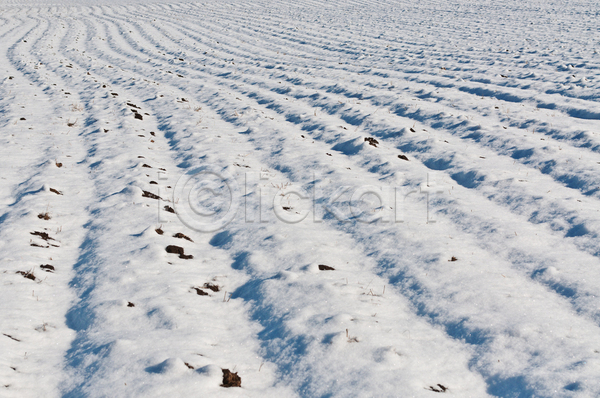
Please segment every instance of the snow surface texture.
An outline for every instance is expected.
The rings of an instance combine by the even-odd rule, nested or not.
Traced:
[[[600,395],[600,54],[600,16],[598,2],[444,1],[321,1],[257,2],[208,1],[203,3],[109,2],[75,6],[75,2],[0,1],[0,384],[1,397],[158,397],[217,396],[290,397],[406,396],[592,397]],[[228,208],[198,187],[195,196],[174,196],[181,176],[209,168],[236,181],[240,209],[223,228],[203,233],[190,199],[222,216]],[[241,387],[223,388],[223,368],[241,376]],[[214,180],[203,187],[222,195],[230,188]],[[183,247],[183,256],[165,251],[171,245]],[[360,201],[352,192],[367,192]],[[373,192],[382,192],[383,205]]]

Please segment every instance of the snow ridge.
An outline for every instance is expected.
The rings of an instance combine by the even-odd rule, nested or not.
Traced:
[[[420,2],[387,1],[307,2],[106,2],[83,5],[50,2],[0,2],[0,160],[3,172],[0,188],[0,248],[2,287],[0,386],[2,396],[220,396],[238,392],[245,396],[429,396],[438,392],[477,397],[596,396],[600,391],[599,299],[600,209],[599,69],[597,11],[593,2]],[[236,181],[243,195],[237,216],[223,228],[207,232],[191,229],[176,191],[181,176],[209,166]],[[371,186],[384,197],[395,189],[400,201],[381,204],[371,193],[358,202],[365,213],[352,214],[352,189]],[[241,389],[222,387],[224,368],[241,376]],[[371,214],[392,222],[361,222]],[[319,195],[306,200],[288,190]],[[285,222],[308,211],[302,223]],[[340,187],[349,187],[332,202]]]

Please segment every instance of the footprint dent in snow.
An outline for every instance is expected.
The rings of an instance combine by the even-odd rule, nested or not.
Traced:
[[[332,150],[338,151],[345,155],[349,156],[358,154],[362,149],[365,142],[369,142],[370,145],[374,145],[368,140],[369,136],[361,140],[361,137],[357,137],[337,144],[332,147]],[[379,142],[375,141],[377,144]]]
[[[169,358],[156,365],[148,367],[145,369],[147,373],[172,375],[184,373],[189,371],[190,369],[182,359],[178,358]]]

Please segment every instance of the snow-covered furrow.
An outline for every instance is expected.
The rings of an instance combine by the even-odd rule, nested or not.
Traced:
[[[479,131],[473,132],[477,126],[475,123],[468,121],[474,116],[467,114],[457,120],[453,117],[448,117],[449,121],[441,123],[439,119],[440,111],[439,107],[434,111],[426,115],[422,113],[415,115],[409,112],[408,116],[413,116],[424,119],[435,119],[435,126],[442,127],[448,126],[448,130],[453,127],[460,126],[462,130],[466,130],[463,136],[470,140],[474,138],[478,140],[485,140],[488,146],[496,147],[502,154],[511,156],[511,162],[515,159],[519,160],[537,168],[543,168],[543,173],[550,173],[553,168],[554,161],[547,158],[542,158],[532,162],[531,157],[535,158],[533,149],[517,149],[521,147],[535,144],[534,142],[530,144],[523,143],[523,139],[514,139],[511,141],[505,139],[499,140],[490,132],[488,133]],[[593,180],[586,183],[572,176],[576,174],[580,176],[583,172],[590,174],[583,168],[583,163],[588,165],[597,160],[597,156],[589,157],[581,161],[582,165],[573,169],[567,164],[576,162],[582,158],[581,149],[577,148],[579,152],[577,156],[573,155],[566,159],[566,167],[560,167],[560,171],[556,173],[559,181],[565,181],[570,187],[576,187],[589,190],[590,186],[593,187],[591,192],[595,192],[596,188]],[[428,150],[426,153],[427,158],[424,159],[435,168],[439,164],[443,164],[443,168],[458,168],[451,162],[452,154],[445,155],[446,159],[441,158],[432,150]],[[392,107],[402,114],[407,114],[407,112],[402,112],[403,105],[391,103]],[[298,93],[291,93],[291,95],[299,98],[303,98],[307,96],[302,92]],[[402,146],[409,149],[415,145],[410,143],[406,143]],[[425,151],[422,145],[418,145],[416,151],[421,152]],[[581,224],[569,217],[568,217],[575,226]],[[351,92],[345,97],[353,97],[357,95]],[[443,150],[444,153],[448,154],[447,145]],[[391,105],[384,102],[383,104],[379,103],[379,105]],[[533,138],[528,141],[538,140],[538,138]],[[482,179],[486,177],[485,175],[479,175]],[[441,111],[449,111],[446,107]],[[592,251],[597,253],[597,248]],[[527,134],[531,136],[536,136],[533,134]],[[246,83],[249,79],[244,80]],[[459,120],[463,120],[462,124]],[[501,141],[497,143],[493,141]]]
[[[153,190],[147,169],[155,168],[152,178],[159,181],[169,178],[158,170],[171,166],[168,158],[154,154],[154,147],[160,148],[161,140],[154,133],[135,125],[138,121],[126,106],[126,102],[143,103],[131,95],[119,100],[104,91],[92,77],[69,61],[73,73],[48,82],[68,88],[72,95],[78,96],[84,118],[79,133],[87,148],[87,154],[81,162],[89,171],[79,174],[85,177],[89,173],[94,186],[94,203],[90,202],[87,210],[94,216],[85,226],[86,232],[76,260],[72,264],[75,274],[69,284],[79,297],[67,313],[67,325],[77,333],[68,352],[60,351],[61,356],[66,356],[67,375],[61,388],[65,396],[104,396],[102,388],[108,386],[124,395],[164,396],[171,389],[165,380],[177,380],[180,390],[192,393],[200,386],[217,394],[221,371],[217,364],[224,368],[236,368],[248,376],[262,372],[247,383],[257,394],[265,395],[264,387],[272,384],[272,368],[256,357],[253,337],[255,332],[251,323],[244,323],[245,311],[242,303],[225,301],[220,294],[210,294],[210,298],[199,298],[194,286],[209,284],[218,290],[233,289],[245,281],[217,266],[222,263],[229,269],[229,263],[211,255],[210,245],[202,249],[201,237],[197,239],[193,251],[202,253],[201,264],[211,264],[201,272],[182,260],[173,260],[164,248],[170,243],[175,244],[182,240],[174,237],[177,227],[156,225],[156,200],[142,197],[143,190]],[[57,47],[59,54],[72,47],[77,39],[75,23],[69,20]],[[218,316],[208,316],[215,305],[225,306],[229,315],[236,319],[237,328],[233,330]],[[123,297],[108,297],[102,293],[116,287]],[[51,64],[61,58],[42,56],[43,64]],[[286,390],[271,389],[268,395],[281,396]],[[199,378],[190,377],[190,368],[198,368]],[[190,321],[197,318],[199,313],[203,321],[195,326]],[[172,264],[171,270],[164,275],[164,264]],[[144,279],[161,280],[161,284],[149,283]],[[130,358],[133,354],[137,365],[132,368]],[[163,215],[165,225],[171,223],[168,216]],[[38,76],[30,80],[37,81],[43,78]],[[153,127],[144,121],[143,127]],[[199,309],[198,300],[204,300]]]
[[[426,383],[430,383],[435,380],[446,379],[462,380],[464,379],[468,380],[472,379],[475,380],[476,376],[470,376],[468,370],[466,370],[466,365],[468,361],[467,357],[459,352],[450,355],[456,357],[464,357],[464,360],[460,366],[444,366],[439,370],[435,370],[433,374],[431,371],[426,372],[424,369],[419,369],[415,367],[413,375],[406,380],[414,378],[411,383],[416,390],[426,386]],[[308,354],[302,358],[289,358],[285,359],[285,362],[292,362],[287,364],[288,368],[292,364],[296,362],[309,369],[317,365],[324,366],[322,359],[321,358],[317,364],[310,358],[320,358],[313,355],[314,354],[308,355]],[[324,380],[322,385],[316,385],[310,388],[302,387],[304,394],[309,394],[314,393],[315,389],[317,391],[333,387],[340,390],[340,394],[344,395],[345,390],[340,387],[342,386],[332,386],[330,381]],[[334,335],[337,336],[334,340],[339,344],[343,344],[343,328],[335,334],[321,332],[321,339],[327,340],[326,343],[333,339]],[[379,352],[385,357],[389,351],[390,359],[393,359],[397,349],[393,347],[385,347],[387,346],[380,347],[376,345],[374,348],[368,347],[376,353]],[[336,316],[347,320],[348,314],[339,314],[340,310],[339,308],[335,311],[318,316],[321,318],[327,319]],[[172,132],[170,132],[168,117],[164,123],[166,124],[161,127],[162,131],[167,131],[170,136],[172,141],[178,141],[179,137],[175,134],[178,129]],[[269,270],[268,272],[263,271],[260,275],[260,279],[258,279],[256,275],[254,280],[247,284],[251,286],[260,282],[266,277],[262,274],[266,274],[270,277],[268,279],[273,276],[273,271]],[[298,334],[291,334],[290,338],[302,340],[311,340],[315,339],[312,335],[308,336],[303,335],[306,333]],[[419,332],[420,335],[425,334],[429,334],[433,332],[427,324],[423,324],[420,328],[424,330]],[[281,303],[271,302],[265,299],[263,305],[266,306],[284,305],[289,307],[290,303]],[[429,359],[421,358],[417,361],[420,363],[430,363],[439,359],[433,357]],[[268,240],[268,236],[273,233],[266,231],[256,235]],[[303,375],[304,383],[310,383],[311,378],[308,374],[304,376]],[[450,348],[455,344],[449,341],[447,350],[456,351],[456,348]],[[415,378],[417,374],[423,374],[423,373],[427,374],[426,379],[419,378]],[[373,280],[374,275],[365,274],[363,278]],[[331,373],[330,379],[335,381],[336,374],[330,371]],[[323,349],[323,345],[318,345],[314,349],[319,351]],[[393,300],[395,310],[398,303],[398,299],[397,298]],[[404,333],[403,339],[406,339],[407,334],[410,338],[410,331]],[[368,384],[363,387],[366,389],[373,388],[374,386]],[[196,156],[200,155],[202,159],[206,157],[197,151],[195,153]],[[308,271],[304,271],[312,275],[315,271],[312,268]],[[265,344],[271,346],[274,341],[266,341]],[[303,239],[292,239],[292,241],[307,240],[305,236]],[[159,109],[163,109],[165,106],[155,106]],[[334,364],[328,364],[325,368],[334,366]],[[409,321],[410,325],[414,325],[415,321]],[[406,348],[398,347],[397,350],[403,350]],[[275,324],[283,323],[282,319]],[[427,355],[433,355],[437,356],[438,354],[431,353]],[[179,96],[175,96],[175,98],[169,98],[172,101]],[[212,239],[217,243],[220,239]],[[215,150],[211,149],[208,153],[212,153]],[[398,332],[398,337],[402,337],[400,332]],[[361,291],[359,286],[354,288]],[[393,294],[388,292],[388,296],[392,295],[393,299]],[[276,320],[272,318],[271,322],[276,322]],[[368,369],[361,369],[362,373]],[[299,378],[299,376],[295,374],[294,378]],[[184,148],[190,148],[186,144]],[[332,329],[329,325],[326,329]],[[373,342],[379,339],[373,338]],[[392,340],[390,336],[386,338]],[[308,364],[303,364],[303,362],[308,362]],[[369,380],[370,379],[366,379],[365,383]],[[390,386],[391,389],[396,387]],[[246,152],[249,148],[245,148]],[[316,268],[316,264],[312,265]],[[327,300],[326,296],[323,300]],[[415,329],[413,329],[413,333],[415,333]],[[375,378],[371,381],[375,382]],[[288,383],[292,383],[291,379]],[[393,369],[388,370],[393,372]],[[457,384],[457,389],[460,387]],[[323,292],[324,295],[327,292]],[[352,340],[349,337],[348,340]],[[401,355],[399,352],[397,355]],[[345,372],[348,370],[342,370]],[[298,386],[299,389],[302,386]],[[384,360],[382,356],[382,361]]]
[[[556,259],[556,255],[549,256],[542,252],[529,257],[537,259],[533,261],[528,259],[526,263],[528,267],[524,267],[519,255],[518,260],[514,260],[514,253],[510,251],[504,251],[507,260],[514,262],[518,268],[522,268],[534,278],[541,280],[555,290],[573,300],[576,304],[577,310],[588,314],[597,319],[597,307],[594,303],[595,289],[593,279],[583,278],[591,281],[591,286],[586,287],[584,282],[573,280],[569,275],[551,276],[543,273],[549,267],[567,261],[570,255],[567,251],[562,259]],[[577,234],[577,229],[583,229],[580,219],[587,220],[588,226],[591,219],[597,218],[596,211],[586,214],[584,209],[576,209],[583,215],[579,217],[572,216],[576,210],[561,210],[560,205],[550,202],[546,207],[553,210],[549,219],[553,224],[554,229],[566,231],[567,235]],[[518,193],[519,188],[511,188],[515,193],[506,193],[507,184],[495,182],[491,184],[503,192],[502,195],[496,192],[486,193],[488,197],[500,196],[498,202],[502,204],[519,202],[519,212],[530,218],[534,217],[539,211],[539,205],[533,205],[534,199],[537,195],[536,188],[532,188],[529,198]],[[511,226],[489,224],[488,227],[493,230],[508,230],[512,228],[516,231],[521,228],[515,225],[515,220],[508,214],[504,216],[498,216],[498,220],[510,221]],[[588,264],[595,264],[594,258],[589,258],[586,262],[575,265],[577,269],[576,275],[585,275],[593,272]],[[596,254],[597,250],[589,244],[594,242],[593,236],[580,245]],[[529,243],[528,238],[522,239],[522,249],[516,249],[520,252],[527,252]],[[562,235],[558,238],[553,238],[549,235],[545,238],[546,234],[541,234],[544,241],[553,240],[559,241]],[[510,164],[495,165],[499,169],[510,169]],[[428,148],[427,155],[437,156],[435,150]],[[440,156],[441,161],[431,162],[431,158],[425,158],[434,166],[444,161]],[[486,159],[491,160],[488,151],[482,152],[477,155],[485,155]],[[329,141],[333,142],[340,139],[339,135],[334,135]],[[386,131],[384,127],[378,126],[375,131]],[[543,221],[543,216],[536,216],[538,223]],[[452,167],[451,162],[444,162],[447,168]],[[528,207],[526,203],[530,203],[528,213],[522,210]],[[473,224],[478,224],[481,219],[475,218]],[[527,230],[526,219],[521,222]],[[557,217],[564,219],[562,224],[558,221]],[[480,234],[479,230],[473,229],[476,235]],[[453,155],[445,155],[452,160]],[[288,113],[288,120],[292,118]],[[298,114],[295,118],[301,118]],[[311,125],[310,120],[306,124]],[[407,147],[406,142],[402,146]],[[499,213],[495,209],[494,214]],[[460,173],[455,170],[455,174]],[[305,110],[307,114],[309,110]]]
[[[336,33],[332,34],[331,24],[317,24],[310,20],[306,20],[299,26],[288,26],[282,17],[271,23],[272,18],[266,21],[262,19],[259,27],[254,27],[252,36],[264,32],[264,38],[269,40],[270,44],[275,46],[268,49],[267,54],[282,49],[287,49],[292,51],[277,58],[281,59],[291,58],[297,54],[317,52],[322,55],[328,55],[337,50],[347,61],[349,55],[362,54],[367,46],[370,57],[362,57],[363,60],[378,59],[378,63],[370,62],[371,66],[376,67],[386,63],[379,61],[387,59],[386,53],[395,53],[394,49],[390,47],[397,42],[402,45],[406,52],[402,54],[393,54],[402,61],[402,69],[406,70],[407,65],[419,66],[418,74],[428,76],[428,68],[422,68],[431,64],[431,59],[443,59],[452,65],[452,72],[460,72],[462,66],[452,59],[463,50],[455,45],[450,46],[444,42],[432,42],[431,37],[419,38],[412,35],[410,29],[413,24],[409,24],[402,20],[395,20],[394,24],[404,26],[401,31],[385,35],[379,34],[374,38],[372,32],[364,29],[359,32],[356,31],[356,23],[345,26],[336,26]],[[506,54],[507,46],[511,47],[520,43],[512,38],[507,39],[501,36],[494,36],[504,47],[499,46],[490,53],[489,49],[469,49],[469,53],[476,52],[468,56],[469,73],[478,72],[487,78],[482,82],[489,83],[489,67],[499,62],[498,73],[502,72],[502,68],[510,66],[511,61],[505,61],[508,56],[520,59],[525,56],[533,59],[521,61],[526,70],[535,65],[529,65],[529,61],[533,61],[536,53],[535,49],[525,52],[523,48],[517,49],[521,54],[515,56],[511,50]],[[228,32],[241,27],[246,30],[252,23],[255,11],[244,9],[231,19],[231,12],[235,13],[235,9],[219,13],[215,13],[217,17],[229,19],[225,29],[216,24],[214,31],[224,30]],[[193,21],[202,15],[206,15],[206,7],[201,7],[198,13],[188,7],[179,11],[179,17],[184,20]],[[554,60],[544,63],[538,62],[535,66],[535,71],[540,75],[540,70],[549,65],[556,64]],[[591,66],[592,70],[598,68],[592,63],[586,63],[577,67],[586,67]],[[443,35],[442,27],[436,26],[435,34]],[[283,34],[286,39],[277,41],[276,38]],[[469,80],[478,81],[476,76],[471,75]],[[393,67],[386,67],[384,71],[398,69]],[[422,55],[411,60],[415,53]],[[497,82],[508,81],[501,79],[499,75]],[[550,54],[540,54],[546,59]],[[553,66],[549,71],[557,72]],[[398,13],[395,17],[401,17],[402,13]],[[544,78],[545,74],[541,74],[538,78]],[[582,57],[571,56],[576,60]],[[459,14],[455,17],[461,18],[464,16]],[[533,77],[529,71],[526,76]],[[253,41],[248,41],[248,45],[252,45]],[[560,59],[564,61],[564,57],[560,54]],[[303,32],[310,31],[310,36]],[[333,67],[329,62],[327,68]],[[595,78],[591,73],[592,82]],[[583,33],[582,37],[590,35]],[[464,76],[458,75],[458,80]],[[229,40],[236,40],[235,36]],[[311,49],[301,51],[297,49]],[[361,15],[361,20],[366,16]],[[343,30],[341,35],[338,30]],[[519,24],[525,24],[522,20]],[[552,82],[557,83],[553,78]],[[419,40],[411,43],[415,39]],[[530,85],[526,83],[524,87]]]
[[[0,341],[11,354],[3,359],[0,381],[10,396],[112,396],[228,394],[220,385],[223,367],[240,373],[245,396],[426,396],[443,390],[463,396],[593,396],[597,394],[599,312],[597,267],[600,255],[598,100],[598,57],[593,40],[594,8],[585,2],[533,6],[512,2],[497,4],[441,4],[432,0],[416,7],[400,2],[293,3],[220,2],[2,9],[0,103],[3,179],[0,201],[0,245],[3,249],[3,294],[17,297],[3,311]],[[334,204],[346,218],[343,222],[328,212],[322,222],[283,223],[263,201],[289,185],[310,192],[317,184],[325,193],[312,206],[324,205],[339,187],[397,186],[404,197],[405,223],[363,223],[347,211],[351,198],[346,192]],[[174,187],[181,174],[209,164],[233,175],[238,182],[253,181],[235,220],[210,235],[187,228],[185,216],[169,213]],[[286,216],[302,213],[308,202],[284,195]],[[167,244],[185,248],[180,258],[165,251]],[[45,370],[53,370],[42,384],[30,382]],[[391,217],[394,209],[381,205],[375,213]],[[561,33],[555,44],[544,36],[554,30]],[[423,194],[431,186],[441,191],[430,197]],[[53,347],[40,349],[48,338],[56,339]],[[545,23],[530,26],[532,14]]]
[[[528,89],[529,93],[523,97],[515,96],[511,94],[499,94],[493,90],[485,89],[487,90],[480,90],[481,84],[476,85],[466,86],[467,83],[462,83],[462,88],[459,83],[458,88],[462,91],[470,91],[474,94],[478,94],[495,93],[492,95],[502,98],[510,98],[513,102],[517,100],[521,101],[526,100],[531,100],[534,92],[534,91]],[[425,81],[431,83],[430,79],[435,79],[439,80],[441,78],[439,76],[427,75],[428,74],[423,75],[420,70],[417,78],[421,81]],[[400,76],[402,79],[407,80],[407,76],[411,75],[405,73],[399,72],[392,72],[392,74],[387,74],[384,76],[388,79],[386,83],[389,83],[389,79]],[[445,87],[452,86],[456,85],[456,82],[450,82],[450,79],[448,83],[438,83]],[[253,40],[249,40],[245,46],[253,46]],[[292,58],[291,54],[288,58],[292,60],[297,64],[300,60]],[[265,52],[275,54],[281,58],[280,54],[276,54],[277,53],[273,50]],[[550,98],[560,99],[560,96],[556,95],[556,96]],[[556,107],[556,101],[549,101],[552,102]],[[224,37],[225,43],[226,44],[227,39]],[[206,37],[206,35],[201,35],[201,37]],[[257,62],[254,58],[252,62]],[[291,45],[291,43],[283,43],[286,44]],[[278,51],[276,52],[282,53],[283,51]],[[264,58],[264,54],[260,56]],[[331,66],[331,62],[327,63]],[[539,96],[539,93],[535,92],[538,96]],[[285,48],[282,45],[281,48]],[[238,59],[238,65],[239,63],[239,57]],[[489,87],[489,81],[487,82]],[[414,72],[412,75],[415,76]],[[381,73],[375,72],[377,74]],[[211,34],[214,36],[214,33]],[[282,55],[285,57],[285,54]],[[243,64],[243,58],[242,61]]]
[[[516,132],[529,138],[516,137],[512,139],[499,138],[491,132],[481,131],[475,131],[478,125],[473,119],[480,115],[472,110],[464,110],[458,119],[447,113],[456,111],[448,106],[441,107],[437,105],[430,113],[420,109],[417,114],[405,111],[409,106],[405,101],[398,101],[376,92],[365,99],[372,99],[380,107],[388,106],[401,115],[407,115],[423,122],[433,120],[436,127],[459,128],[458,135],[470,140],[484,140],[487,146],[493,146],[503,153],[528,165],[539,169],[554,176],[558,180],[572,188],[579,189],[590,196],[597,192],[598,181],[594,181],[594,175],[586,171],[585,167],[598,158],[596,154],[583,158],[581,147],[591,147],[596,151],[598,146],[587,139],[585,132],[573,132],[573,136],[577,137],[576,148],[578,156],[569,156],[559,168],[555,167],[554,154],[549,148],[541,154],[534,153],[533,149],[516,149],[529,145],[534,146],[536,142],[529,144],[522,142],[539,140],[539,132],[561,137],[563,143],[566,133],[559,135],[556,128],[550,129],[541,127],[530,118],[520,122],[513,121],[507,124],[516,127],[522,127]],[[322,90],[336,92],[350,98],[363,98],[362,90],[356,90],[338,85],[321,87],[309,86],[308,90]],[[280,76],[293,83],[298,81],[297,76]],[[295,97],[305,97],[304,93],[297,93]],[[500,128],[502,120],[498,120],[496,126]],[[416,93],[413,95],[417,98],[423,96]],[[364,87],[364,84],[356,84],[356,87]],[[574,177],[575,173],[582,177]],[[559,143],[559,150],[563,149]],[[440,115],[446,115],[440,119]]]
[[[41,76],[34,77],[42,67],[37,61],[25,59],[36,37],[48,31],[43,19],[22,19],[20,27],[14,19],[9,25],[13,25],[16,40],[4,41],[0,51],[3,59],[2,67],[8,75],[1,88],[3,142],[0,154],[3,183],[2,214],[0,218],[0,241],[3,282],[2,317],[0,322],[2,361],[0,368],[2,383],[2,396],[10,397],[35,396],[58,396],[58,389],[64,376],[55,370],[64,367],[64,357],[73,336],[65,321],[65,315],[73,298],[69,283],[77,257],[83,228],[88,216],[84,205],[91,202],[87,173],[79,163],[86,156],[80,139],[66,121],[76,113],[71,102],[77,100],[44,90]],[[27,30],[21,35],[15,32],[23,27]]]
[[[544,172],[551,173],[553,169],[553,162],[547,158],[541,157],[541,159],[533,161],[536,156],[532,156],[533,150],[516,150],[516,144],[523,145],[523,142],[502,140],[505,142],[494,143],[503,153],[537,168],[543,168]],[[448,117],[449,120],[440,127],[444,126],[453,127],[457,125],[464,127],[466,133],[462,135],[470,139],[485,140],[489,141],[498,139],[492,138],[486,138],[485,134],[481,132],[471,132],[477,126],[471,122],[461,123],[460,120],[468,120],[474,117],[471,115],[467,114],[456,120],[456,117]],[[589,191],[592,186],[591,193],[596,192],[594,185],[594,181],[582,181],[572,177],[571,169],[564,170],[564,167],[560,167],[561,171],[553,174],[558,174],[556,178],[567,183],[569,186]],[[440,111],[439,106],[434,113],[414,115],[418,118],[426,120],[437,117],[439,120]],[[379,102],[379,98],[376,98],[380,105],[392,105],[392,109],[397,109],[397,113],[406,113],[401,110],[407,106],[397,103],[387,104],[387,99],[383,99],[384,103]],[[361,94],[356,94],[350,91],[345,96],[353,97]],[[580,163],[590,164],[591,159],[588,158]],[[304,93],[297,93],[295,97],[305,97]],[[436,120],[436,125],[440,125],[440,121]],[[574,170],[577,171],[582,168],[580,166]],[[441,111],[449,111],[446,107]],[[327,92],[333,88],[326,88]],[[535,127],[532,127],[532,131],[535,131]],[[448,168],[453,165],[449,164]]]
[[[468,332],[463,331],[463,333],[468,334],[470,334],[470,332],[466,331]],[[230,106],[225,106],[222,108],[226,108],[224,109],[229,108],[230,108]]]

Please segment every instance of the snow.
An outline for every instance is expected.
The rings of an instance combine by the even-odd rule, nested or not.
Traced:
[[[0,353],[0,397],[266,396],[281,397],[412,396],[591,397],[600,395],[600,277],[597,272],[600,255],[600,41],[599,8],[592,0],[569,2],[410,1],[207,1],[203,2],[23,0],[0,0]],[[224,368],[241,376],[241,387],[222,387]]]

